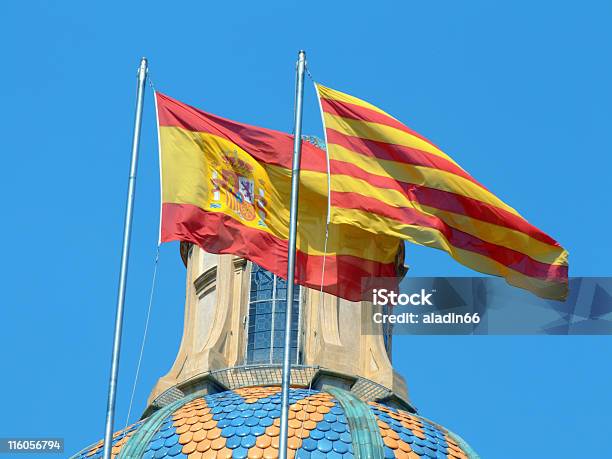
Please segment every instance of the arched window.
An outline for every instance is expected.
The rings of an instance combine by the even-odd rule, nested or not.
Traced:
[[[248,334],[246,360],[246,364],[282,363],[284,346],[284,341],[287,281],[252,263],[250,286],[250,295],[248,315]],[[302,360],[299,341],[301,318],[301,287],[295,286],[294,291],[291,331],[291,351],[290,358],[292,364],[300,364]]]

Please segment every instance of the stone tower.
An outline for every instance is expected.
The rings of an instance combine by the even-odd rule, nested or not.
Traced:
[[[149,398],[149,406],[154,405],[162,396],[162,403],[174,397],[188,394],[220,378],[252,378],[254,384],[280,383],[280,366],[283,346],[278,340],[283,337],[285,298],[282,293],[286,283],[243,259],[229,255],[213,255],[184,242],[181,252],[187,271],[184,331],[177,357],[170,371],[158,381]],[[361,311],[368,307],[307,288],[299,288],[299,297],[294,300],[294,325],[292,329],[295,346],[292,357],[293,382],[319,389],[327,385],[371,393],[373,398],[382,399],[408,409],[409,403],[405,380],[393,369],[390,358],[390,338],[382,335],[362,335],[361,330]],[[255,338],[272,344],[254,349]],[[263,303],[264,309],[254,307]],[[259,284],[255,276],[264,280]]]
[[[151,393],[142,419],[113,436],[112,457],[119,459],[274,459],[279,457],[280,388],[286,301],[286,282],[244,259],[228,255],[213,255],[183,242],[180,252],[187,269],[184,332],[177,356],[169,372],[160,378]],[[300,288],[294,297],[291,333],[292,385],[289,394],[288,458],[301,459],[331,458],[336,459],[478,459],[477,455],[459,436],[416,413],[409,401],[404,379],[394,371],[390,360],[391,336],[362,329],[362,314],[371,314],[372,305],[352,303],[311,289]],[[74,459],[101,459],[103,443],[99,441],[74,455]]]

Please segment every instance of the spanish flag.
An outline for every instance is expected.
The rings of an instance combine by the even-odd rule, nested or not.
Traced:
[[[287,259],[293,137],[287,134],[231,121],[196,109],[162,94],[156,93],[159,136],[162,197],[161,242],[179,240],[194,243],[210,253],[239,255],[284,278],[287,276]],[[396,277],[396,257],[403,243],[395,236],[382,234],[374,237],[370,232],[352,224],[330,224],[328,239],[325,243],[328,195],[327,161],[324,150],[304,141],[303,146],[300,182],[296,265],[296,283],[354,301],[362,300],[362,279],[374,277]]]
[[[327,148],[330,160],[332,223],[351,225],[373,233],[393,236],[418,244],[444,250],[460,263],[479,272],[504,277],[509,284],[531,291],[541,297],[561,300],[566,297],[568,289],[568,254],[555,240],[529,223],[514,209],[499,199],[432,143],[377,107],[357,98],[317,84],[325,128]]]

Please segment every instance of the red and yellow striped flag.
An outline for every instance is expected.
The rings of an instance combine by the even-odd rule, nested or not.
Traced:
[[[518,212],[495,196],[437,147],[382,110],[360,99],[317,84],[324,121],[328,153],[330,158],[332,223],[353,225],[373,233],[394,236],[415,243],[444,250],[462,264],[480,272],[503,277],[512,285],[526,289],[544,298],[565,299],[568,288],[568,256],[566,251],[552,238],[527,222]]]
[[[203,112],[156,92],[159,129],[162,201],[161,242],[180,240],[194,243],[210,253],[239,255],[286,279],[293,137],[284,133],[238,123]],[[393,236],[381,235],[375,237],[369,232],[353,225],[330,224],[328,241],[325,245],[328,187],[325,152],[309,143],[304,141],[301,166],[296,267],[296,283],[327,292],[354,301],[362,300],[362,278],[379,277],[392,277],[396,275],[396,258],[402,242]]]

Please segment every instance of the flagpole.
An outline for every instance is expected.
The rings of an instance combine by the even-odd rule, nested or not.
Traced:
[[[287,459],[288,429],[289,395],[291,366],[290,361],[292,313],[293,305],[293,294],[295,282],[295,265],[297,230],[299,182],[302,141],[301,135],[302,121],[303,86],[305,69],[305,51],[301,50],[298,54],[297,69],[295,107],[295,120],[292,171],[292,180],[290,214],[290,221],[288,249],[287,289],[285,327],[283,364],[282,373],[281,412],[279,447],[279,459]]]
[[[137,75],[138,87],[132,146],[131,161],[128,184],[127,200],[124,224],[123,240],[118,291],[110,374],[109,383],[104,442],[103,459],[110,459],[116,396],[121,340],[124,307],[132,222],[140,136],[145,86],[148,68],[148,61],[144,56],[141,60]]]

